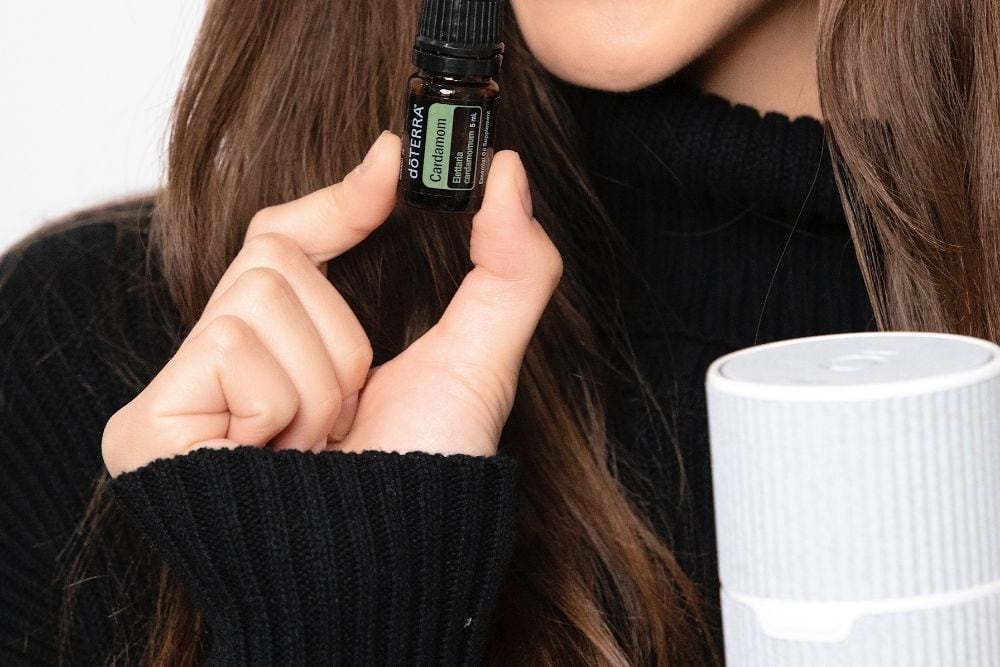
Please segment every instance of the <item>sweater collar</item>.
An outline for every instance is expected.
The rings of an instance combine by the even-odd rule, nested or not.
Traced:
[[[603,180],[651,198],[674,196],[723,216],[751,214],[774,218],[804,231],[845,233],[846,226],[821,121],[810,117],[791,118],[776,112],[761,113],[746,105],[734,103],[673,77],[647,88],[630,93],[610,93],[561,84],[584,134],[591,170],[601,190]]]

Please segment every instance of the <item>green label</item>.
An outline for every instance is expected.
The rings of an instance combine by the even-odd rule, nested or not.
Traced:
[[[422,180],[425,187],[447,190],[470,190],[475,187],[481,146],[481,130],[483,123],[482,106],[461,106],[444,103],[433,103],[429,108],[423,165]]]

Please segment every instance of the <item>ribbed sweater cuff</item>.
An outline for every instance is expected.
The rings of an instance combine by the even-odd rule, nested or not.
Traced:
[[[479,664],[484,647],[491,615],[510,556],[515,527],[516,462],[506,457],[373,452],[317,454],[243,447],[233,450],[200,449],[181,457],[159,460],[109,481],[111,494],[203,611],[212,631],[210,664]]]

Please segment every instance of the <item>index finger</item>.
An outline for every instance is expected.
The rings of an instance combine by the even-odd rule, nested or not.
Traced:
[[[278,233],[291,238],[316,266],[345,252],[362,241],[389,216],[395,204],[401,152],[400,137],[384,131],[373,144],[363,162],[346,176],[340,183],[321,189],[296,200],[262,209],[252,219],[245,236],[244,243],[254,236],[267,233]]]

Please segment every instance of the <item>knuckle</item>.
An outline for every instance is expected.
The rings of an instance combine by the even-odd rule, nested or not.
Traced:
[[[359,223],[359,219],[363,220],[366,216],[355,215],[358,211],[358,195],[356,191],[351,185],[349,178],[328,188],[325,192],[325,196],[321,199],[325,214],[328,219],[336,221],[337,225],[349,231],[358,233],[366,231],[367,227],[363,224]]]
[[[345,376],[344,381],[345,385],[344,390],[347,395],[359,390],[364,386],[368,372],[373,362],[374,352],[371,343],[366,341],[344,356]]]
[[[559,283],[563,275],[564,269],[564,262],[561,254],[556,246],[538,221],[535,219],[535,229],[542,237],[542,242],[539,243],[540,257],[537,263],[540,274],[545,276],[549,283],[554,286]]]
[[[279,425],[287,425],[294,417],[299,409],[299,401],[296,393],[284,392],[268,395],[266,400],[262,399],[252,408],[252,412],[261,423],[268,426]]]
[[[564,272],[564,262],[561,253],[552,245],[548,260],[545,264],[546,270],[546,275],[553,286],[559,284]]]
[[[348,223],[349,216],[345,216],[345,213],[350,210],[350,194],[347,190],[347,186],[342,182],[330,187],[326,190],[325,195],[321,200],[326,217],[337,220],[344,224]]]
[[[203,334],[210,343],[212,347],[224,355],[229,355],[248,346],[253,341],[255,334],[251,326],[239,317],[232,315],[220,315],[211,321],[206,327]]]
[[[244,251],[249,254],[261,264],[281,266],[289,264],[297,254],[301,254],[295,242],[285,235],[273,232],[266,232],[249,238],[244,245]]]
[[[343,403],[343,397],[338,387],[332,386],[322,393],[322,397],[310,402],[307,406],[308,418],[302,422],[303,432],[307,433],[307,438],[313,439],[329,433],[339,416]]]
[[[245,293],[258,302],[266,302],[286,298],[294,293],[288,281],[281,272],[271,267],[258,266],[249,269],[242,274],[237,280],[241,292]]]
[[[338,387],[330,387],[324,393],[322,398],[318,399],[316,405],[318,414],[321,415],[325,425],[330,426],[327,422],[332,423],[336,418],[341,408],[343,401],[343,397]]]
[[[246,235],[248,238],[265,232],[269,229],[277,226],[277,220],[279,216],[278,205],[263,208],[253,215],[247,229]]]
[[[290,423],[300,408],[300,400],[298,394],[292,391],[282,393],[277,401],[275,401],[274,412],[274,418],[278,421],[285,424]]]

